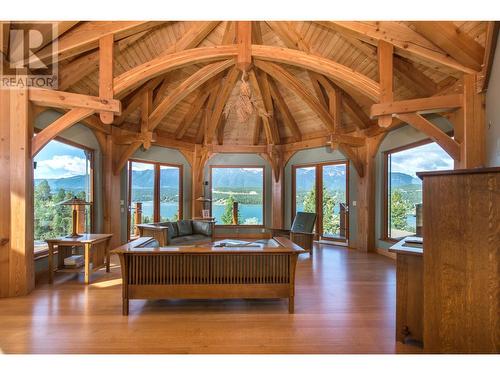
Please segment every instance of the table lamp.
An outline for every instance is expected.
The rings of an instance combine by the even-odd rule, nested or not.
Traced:
[[[57,204],[62,205],[64,205],[73,206],[72,215],[72,234],[65,237],[70,238],[75,238],[83,236],[77,233],[77,211],[76,206],[79,206],[90,205],[90,203],[83,200],[74,196],[71,198],[66,200],[59,203]]]

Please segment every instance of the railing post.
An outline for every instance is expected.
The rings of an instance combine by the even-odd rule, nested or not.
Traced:
[[[137,226],[137,225],[142,223],[142,202],[135,202],[134,221],[134,234],[137,236],[139,236],[139,229]]]
[[[238,202],[233,202],[232,215],[232,223],[233,225],[237,225],[238,223]]]

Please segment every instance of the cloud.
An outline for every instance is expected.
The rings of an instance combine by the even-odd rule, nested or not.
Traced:
[[[422,171],[453,169],[453,159],[440,148],[433,144],[428,145],[392,154],[391,159],[391,172],[400,172],[415,176],[415,172]]]
[[[80,175],[84,175],[86,172],[86,159],[81,157],[66,155],[55,155],[50,159],[41,160],[37,161],[37,166],[35,170],[35,178],[65,178]]]

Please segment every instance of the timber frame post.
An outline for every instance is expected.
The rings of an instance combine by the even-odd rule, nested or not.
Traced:
[[[358,180],[357,217],[358,221],[357,232],[357,249],[366,252],[376,252],[375,235],[375,203],[376,161],[375,159],[380,143],[384,136],[379,134],[378,136],[372,137],[366,139],[366,145],[359,149],[358,154],[363,161],[363,174],[358,176]]]
[[[34,272],[33,209],[33,161],[31,153],[31,142],[33,131],[33,125],[30,110],[29,94],[27,88],[17,88],[13,89],[0,91],[0,158],[2,162],[4,176],[0,183],[0,204],[3,211],[0,220],[0,297],[10,297],[28,295],[34,288],[35,281]]]
[[[270,164],[272,173],[271,184],[271,221],[270,226],[274,229],[283,229],[284,225],[284,172],[285,164],[284,155],[282,149],[279,145],[268,145],[266,153],[259,154]]]
[[[115,173],[116,165],[120,149],[113,141],[113,134],[116,129],[112,129],[112,134],[104,136],[104,142],[100,141],[100,145],[102,150],[103,174],[103,202],[104,214],[103,227],[104,233],[113,233],[109,246],[112,248],[121,245],[121,220],[122,208],[126,208],[127,201],[122,207],[121,202],[121,173]]]

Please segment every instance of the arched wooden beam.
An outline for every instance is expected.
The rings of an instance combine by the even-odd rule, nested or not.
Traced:
[[[60,117],[33,137],[32,144],[32,158],[49,142],[53,139],[60,133],[85,118],[93,114],[96,110],[92,109],[76,108],[69,111]]]
[[[197,48],[182,51],[163,56],[158,57],[121,74],[114,79],[114,91],[115,97],[122,97],[135,88],[148,80],[157,76],[182,67],[188,65],[196,64],[206,62],[226,59],[237,56],[238,49],[237,45],[230,45],[226,46],[220,46]]]
[[[252,56],[258,59],[288,64],[317,72],[337,81],[361,94],[366,96],[377,102],[380,95],[380,87],[378,83],[367,77],[354,71],[350,68],[326,58],[295,50],[273,46],[257,45],[253,44],[252,49]],[[114,79],[114,93],[117,98],[122,97],[136,87],[148,80],[166,72],[188,65],[236,57],[238,52],[238,45],[225,45],[220,46],[196,48],[161,56],[123,73]]]
[[[227,61],[218,62],[208,65],[202,68],[179,85],[174,89],[171,92],[168,96],[163,99],[153,111],[149,117],[149,129],[150,131],[154,130],[163,118],[181,101],[188,95],[210,79],[231,66],[235,64],[234,60],[225,60]]]
[[[327,130],[334,131],[334,119],[330,114],[313,95],[305,89],[303,84],[290,73],[280,66],[270,62],[257,60],[253,63],[257,67],[291,90],[303,100],[319,117],[324,124]]]
[[[376,82],[364,75],[356,72],[352,69],[344,65],[335,62],[329,59],[305,52],[279,47],[263,45],[252,45],[252,56],[257,59],[283,63],[303,68],[307,70],[311,70],[324,75],[364,95],[377,102],[380,96],[380,85]]]
[[[437,143],[456,161],[460,161],[460,146],[454,139],[449,136],[435,125],[420,115],[415,113],[408,113],[406,114],[397,114],[396,116],[401,120],[407,123],[427,135]]]

